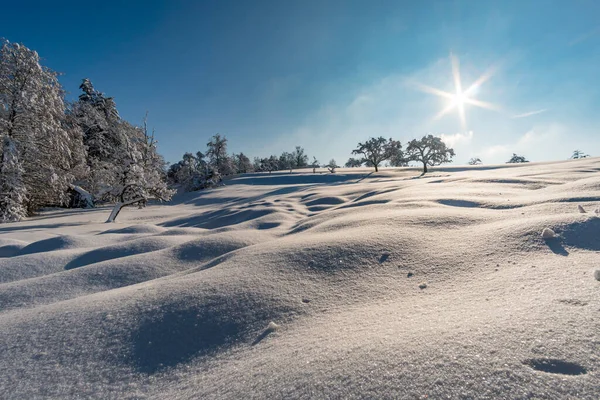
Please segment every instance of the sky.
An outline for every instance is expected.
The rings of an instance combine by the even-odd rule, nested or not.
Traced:
[[[406,142],[430,133],[439,136],[456,151],[455,164],[462,164],[477,156],[486,164],[503,163],[515,152],[533,161],[567,159],[575,149],[600,157],[600,2],[593,0],[542,0],[404,1],[400,0],[168,1],[36,2],[26,1],[4,3],[0,15],[0,37],[25,45],[41,54],[43,64],[63,74],[59,79],[72,100],[78,96],[81,79],[88,77],[99,91],[115,98],[121,117],[139,124],[146,113],[159,141],[159,150],[169,162],[177,162],[185,152],[204,151],[209,138],[218,132],[229,139],[229,151],[263,157],[292,150],[298,144],[324,164],[332,158],[343,165],[358,142],[378,135]],[[454,74],[459,77],[463,92],[479,79],[483,82],[458,98]],[[463,121],[458,107],[466,99]]]

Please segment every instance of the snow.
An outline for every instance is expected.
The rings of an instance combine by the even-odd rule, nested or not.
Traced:
[[[368,168],[338,169],[335,174],[313,174],[311,168],[297,172],[245,174],[226,179],[223,187],[178,195],[169,203],[123,208],[116,222],[104,224],[112,209],[47,210],[35,217],[0,227],[0,398],[171,398],[175,399],[300,398],[480,398],[597,399],[600,392],[598,345],[600,341],[598,264],[600,248],[600,219],[596,213],[579,213],[579,206],[592,211],[600,206],[600,158],[503,166],[436,167],[423,177],[419,168],[381,169],[377,174]],[[557,236],[545,241],[540,234],[547,227]]]

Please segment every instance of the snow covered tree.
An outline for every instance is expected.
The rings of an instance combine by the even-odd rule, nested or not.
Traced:
[[[387,148],[389,164],[392,167],[403,167],[408,165],[408,162],[405,157],[403,150],[402,152],[402,147],[401,143],[390,138],[387,145]]]
[[[129,205],[137,203],[140,207],[144,206],[149,199],[155,199],[161,201],[168,201],[175,192],[168,188],[165,181],[165,161],[156,151],[156,142],[153,135],[148,134],[146,120],[141,128],[132,126],[123,120],[123,129],[126,133],[124,140],[126,151],[119,163],[115,165],[114,171],[116,179],[110,188],[110,194],[119,200],[116,204],[107,222],[113,222],[123,207]]]
[[[3,141],[2,149],[13,153],[0,158],[5,165],[0,166],[0,180],[5,185],[19,175],[18,181],[23,183],[17,191],[21,194],[10,195],[11,201],[24,201],[18,208],[27,210],[28,215],[43,205],[58,205],[67,203],[69,186],[74,178],[74,172],[85,156],[80,130],[76,124],[72,124],[67,115],[63,91],[58,81],[57,73],[41,65],[38,54],[22,45],[3,41],[0,53],[0,136]],[[23,214],[19,211],[14,219],[18,220]]]
[[[289,169],[290,173],[292,173],[292,171],[295,165],[295,157],[293,153],[285,152],[283,152],[279,158],[279,170]]]
[[[240,154],[234,154],[233,157],[232,156],[235,167],[237,173],[245,173],[252,172],[253,170],[253,165],[249,158],[245,155],[242,153],[238,153]]]
[[[73,111],[83,132],[84,138],[84,143],[88,150],[88,154],[91,159],[110,162],[117,157],[118,151],[123,145],[123,135],[119,131],[119,127],[120,118],[113,97],[107,97],[102,93],[94,89],[92,82],[86,78],[79,87],[84,92],[79,96],[79,100],[74,104]]]
[[[227,153],[227,139],[216,133],[207,144],[207,150],[206,155],[209,161],[208,163],[210,168],[214,171],[218,171],[219,174],[224,176],[233,174],[234,170],[233,164]]]
[[[362,166],[363,162],[363,160],[355,158],[350,157],[345,164],[345,167],[348,168],[353,168]]]
[[[11,222],[18,221],[27,216],[27,211],[25,207],[27,191],[24,184],[22,176],[24,172],[18,158],[18,151],[14,143],[10,137],[6,136],[3,138],[2,159],[2,168],[0,176],[0,209],[2,222]]]
[[[451,159],[455,154],[453,149],[446,146],[446,144],[438,137],[432,135],[428,135],[419,140],[414,139],[408,143],[406,154],[406,159],[423,163],[423,173],[427,173],[429,166],[439,165],[443,163],[447,163],[452,161]]]
[[[339,168],[335,159],[331,159],[328,164],[323,167],[326,167],[329,171],[331,173],[335,173],[336,168]]]
[[[575,150],[570,158],[573,159],[577,159],[586,158],[590,156],[586,154],[579,150]]]
[[[524,156],[520,156],[515,153],[514,152],[511,158],[507,163],[525,163],[529,162]]]
[[[310,166],[313,170],[313,173],[316,173],[316,168],[319,168],[319,161],[315,158],[317,157],[313,156],[313,159]]]
[[[401,150],[400,142],[391,139],[387,140],[381,136],[377,138],[371,138],[363,144],[359,142],[357,148],[351,152],[354,154],[363,154],[363,162],[367,162],[375,168],[375,172],[378,172],[378,168],[381,162],[385,160],[389,160],[393,155],[397,155]]]
[[[478,165],[482,164],[482,162],[480,158],[476,157],[472,158],[468,161],[469,166],[470,165]]]
[[[305,153],[305,150],[300,146],[296,146],[294,152],[292,153],[294,158],[294,167],[298,169],[307,167],[308,165],[308,157]]]

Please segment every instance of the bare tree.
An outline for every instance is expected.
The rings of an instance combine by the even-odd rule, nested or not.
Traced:
[[[423,163],[423,173],[428,173],[428,166],[433,166],[451,162],[451,158],[455,156],[455,151],[451,148],[447,147],[445,143],[438,137],[432,135],[428,135],[419,140],[414,139],[408,143],[408,146],[406,151],[407,155],[406,159]]]
[[[578,159],[585,158],[589,157],[589,155],[584,153],[583,152],[579,150],[575,150],[570,158],[573,159]]]
[[[335,173],[336,168],[340,168],[339,167],[336,162],[335,159],[331,159],[328,164],[323,167],[326,167],[329,171],[331,173]]]
[[[515,153],[514,152],[511,158],[507,163],[525,163],[529,162],[524,156],[520,156]]]
[[[363,155],[363,162],[367,162],[375,168],[375,172],[378,172],[378,168],[381,162],[389,159],[400,151],[401,147],[400,142],[391,139],[387,140],[383,137],[371,138],[363,144],[359,142],[356,149],[352,151],[352,154],[359,154]]]
[[[313,168],[313,173],[316,173],[316,167],[317,169],[320,165],[318,160],[313,155],[313,160],[310,166]]]

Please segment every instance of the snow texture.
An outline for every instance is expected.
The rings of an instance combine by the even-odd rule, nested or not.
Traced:
[[[314,398],[375,399],[597,399],[600,391],[598,259],[600,254],[600,217],[575,211],[575,204],[592,210],[600,206],[600,158],[571,161],[490,166],[434,167],[422,177],[420,168],[382,169],[374,175],[371,168],[338,169],[336,174],[313,174],[311,169],[297,172],[245,174],[226,179],[224,187],[177,195],[170,203],[123,209],[115,223],[104,225],[109,209],[47,209],[38,216],[0,226],[0,399],[76,398],[161,399],[296,399]],[[539,233],[550,226],[557,237],[545,241]]]

